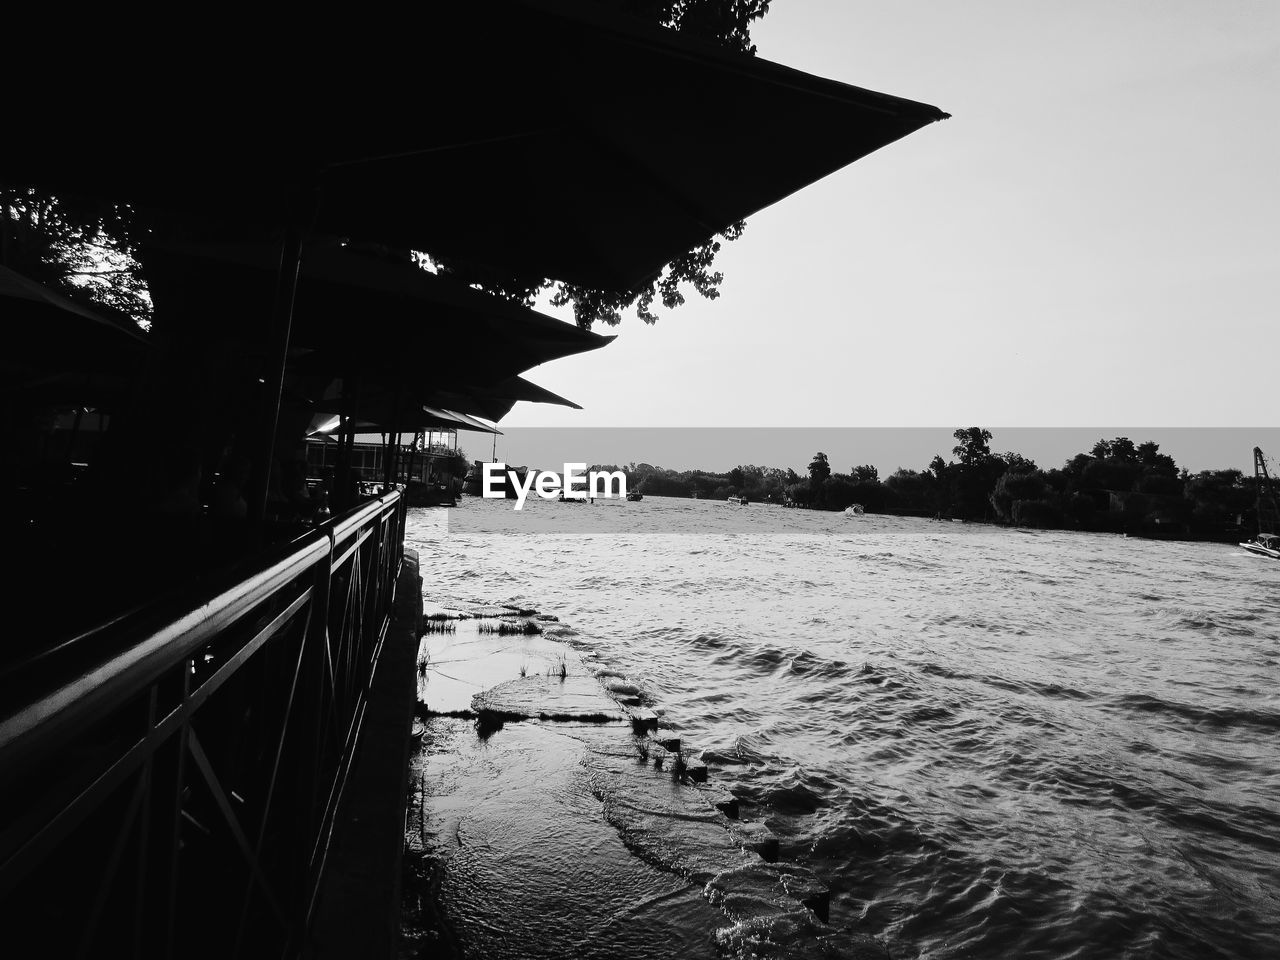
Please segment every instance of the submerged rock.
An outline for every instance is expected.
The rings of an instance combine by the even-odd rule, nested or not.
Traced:
[[[624,721],[628,719],[615,702],[603,694],[594,678],[585,675],[551,676],[534,674],[502,683],[473,697],[470,708],[477,713],[488,711],[511,718],[536,718],[569,720]]]
[[[704,890],[710,901],[721,908],[730,919],[737,921],[793,913],[800,905],[824,923],[828,920],[830,891],[811,871],[798,865],[775,863],[760,863],[731,868],[711,877]]]

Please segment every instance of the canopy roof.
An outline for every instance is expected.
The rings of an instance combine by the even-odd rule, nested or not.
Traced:
[[[316,413],[308,433],[325,432],[337,429],[337,424],[331,422],[336,415],[350,414],[359,429],[387,429],[399,432],[414,432],[427,429],[453,429],[452,422],[466,424],[458,429],[478,429],[489,432],[490,426],[474,419],[473,414],[494,422],[500,421],[518,401],[549,403],[581,409],[578,405],[521,377],[514,377],[496,384],[471,387],[464,393],[425,389],[389,390],[384,388],[362,389],[359,399],[335,397],[319,400],[312,405]],[[327,431],[318,431],[322,424],[328,425]],[[431,419],[437,416],[442,417],[439,424]]]
[[[239,223],[312,219],[319,232],[407,247],[596,287],[630,289],[711,234],[947,114],[934,107],[820,78],[764,60],[729,52],[588,4],[558,0],[494,0],[425,7],[393,15],[257,19],[249,31],[240,17],[209,18],[178,42],[119,17],[76,47],[59,10],[57,70],[40,72],[41,98],[10,98],[0,178]],[[85,98],[84,91],[102,86],[102,50],[110,50],[115,94]],[[43,105],[61,100],[76,105],[75,124]]]
[[[312,351],[290,365],[299,371],[345,376],[359,373],[379,381],[452,390],[466,396],[501,383],[513,399],[536,399],[539,389],[516,375],[540,363],[604,347],[614,338],[593,333],[512,302],[493,297],[404,261],[383,259],[333,242],[313,241],[304,248],[294,307],[292,345]],[[196,245],[155,246],[146,259],[154,299],[180,314],[184,323],[202,324],[223,334],[236,330],[247,340],[254,340],[272,301],[280,250],[268,244]]]
[[[5,316],[10,324],[22,323],[31,336],[44,336],[52,340],[71,332],[92,331],[104,331],[108,337],[146,343],[145,338],[137,326],[107,310],[93,310],[64,295],[5,266],[0,266],[0,297],[6,301]],[[21,335],[24,330],[6,330],[6,337]]]
[[[0,372],[4,377],[0,389],[21,389],[33,398],[37,394],[50,400],[86,401],[98,398],[102,392],[119,393],[122,383],[132,380],[149,345],[138,325],[109,309],[93,310],[48,287],[0,265],[0,316],[3,320]]]
[[[307,431],[307,436],[336,435],[352,432],[357,434],[374,432],[396,434],[410,434],[433,431],[470,431],[501,435],[501,431],[495,426],[458,412],[421,405],[393,413],[377,409],[370,416],[356,415],[345,426],[321,404]]]
[[[515,376],[493,384],[476,384],[465,388],[468,395],[478,398],[491,398],[497,400],[523,401],[564,406],[581,411],[580,405],[522,377]]]

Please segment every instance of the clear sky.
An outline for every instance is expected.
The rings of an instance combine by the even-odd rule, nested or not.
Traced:
[[[1087,427],[1137,423],[1154,427],[1275,426],[1280,374],[1280,115],[1280,4],[1272,0],[1081,0],[1072,2],[779,0],[752,32],[761,56],[829,78],[938,105],[951,115],[757,214],[717,261],[726,278],[718,301],[691,300],[650,327],[629,315],[607,349],[536,368],[530,378],[583,404],[584,412],[521,403],[502,426],[613,427],[956,427]]]

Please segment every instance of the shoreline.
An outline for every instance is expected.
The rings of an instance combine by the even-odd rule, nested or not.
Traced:
[[[477,611],[431,609],[417,667],[421,743],[410,762],[400,957],[432,955],[510,957],[585,955],[615,934],[599,926],[596,917],[617,907],[616,896],[644,915],[629,922],[657,930],[669,921],[648,917],[647,897],[668,905],[667,914],[683,916],[681,955],[716,956],[723,950],[796,948],[803,942],[842,955],[886,957],[884,945],[867,935],[828,926],[829,889],[811,870],[778,859],[779,841],[760,820],[743,819],[737,798],[716,781],[670,721],[649,707],[641,689],[567,642],[571,629],[535,611],[487,607]]]

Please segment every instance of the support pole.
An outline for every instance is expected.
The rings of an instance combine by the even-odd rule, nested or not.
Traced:
[[[414,463],[420,437],[421,437],[421,431],[417,431],[414,435],[409,454],[407,468],[406,487],[413,482],[414,478],[413,474],[415,463]]]
[[[384,494],[390,491],[393,478],[393,452],[395,445],[395,440],[396,434],[388,432],[383,450],[383,492]]]
[[[274,462],[275,442],[290,341],[297,280],[301,263],[303,236],[303,203],[296,197],[281,244],[281,252],[270,324],[270,356],[274,365],[265,379],[260,419],[262,434],[257,447],[259,459],[255,469],[250,501],[250,519],[260,522],[265,518],[270,476]],[[315,200],[313,196],[305,219],[309,221],[314,212]]]

